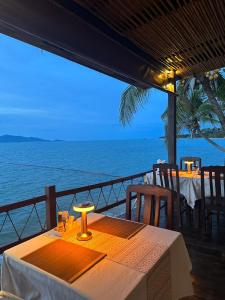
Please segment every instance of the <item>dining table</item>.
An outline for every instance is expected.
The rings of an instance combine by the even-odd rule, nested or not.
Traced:
[[[200,199],[201,199],[201,176],[198,171],[193,171],[190,173],[186,172],[188,171],[179,170],[179,175],[180,193],[184,196],[187,201],[187,203],[193,210],[195,206],[195,202]],[[150,172],[146,174],[146,178],[147,184],[153,184],[153,172]],[[205,179],[205,183],[206,195],[210,195],[210,191],[209,180],[208,181],[206,177]],[[176,176],[175,171],[172,175],[173,179],[174,187],[176,190]],[[161,185],[160,181],[160,177],[158,173],[156,176],[156,183],[157,185]]]
[[[88,226],[92,234],[92,239],[85,241],[79,241],[76,236],[80,229],[80,219],[76,220],[71,229],[60,235],[55,229],[51,230],[6,250],[3,255],[1,285],[2,289],[26,300],[50,299],[69,299],[118,300],[122,299],[133,300],[146,300],[161,299],[174,300],[193,295],[192,279],[190,274],[192,266],[182,234],[178,232],[147,225],[140,226],[134,222],[95,213],[88,213]],[[85,265],[85,259],[90,261],[94,257],[96,261],[74,276],[66,277],[68,272],[73,272],[72,264],[78,260],[78,264]],[[85,253],[92,250],[89,255],[79,257],[79,253]],[[72,250],[73,246],[80,247],[81,252]],[[135,229],[132,234],[125,234],[128,229]],[[59,272],[61,277],[56,276],[54,272]],[[50,261],[55,262],[52,266]]]

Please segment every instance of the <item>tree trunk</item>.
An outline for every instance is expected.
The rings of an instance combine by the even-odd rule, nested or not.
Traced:
[[[206,94],[208,98],[208,101],[213,105],[216,115],[217,115],[222,127],[224,132],[225,132],[225,116],[222,110],[220,105],[217,100],[210,86],[209,79],[205,77],[201,80],[201,81],[204,91]]]

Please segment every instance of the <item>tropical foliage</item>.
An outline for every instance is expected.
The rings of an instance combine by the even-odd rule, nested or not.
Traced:
[[[121,98],[120,109],[120,121],[124,126],[128,123],[130,123],[135,113],[148,101],[150,93],[149,94],[150,90],[149,89],[145,89],[137,88],[133,86],[128,86],[128,87],[123,93]]]
[[[177,133],[180,134],[185,131],[188,131],[192,137],[201,136],[218,149],[225,152],[225,148],[221,146],[204,134],[204,126],[209,125],[213,128],[218,127],[224,132],[224,138],[225,136],[225,80],[222,70],[215,70],[193,78],[189,78],[185,80],[180,81],[177,87],[178,96],[177,99]],[[142,107],[150,98],[149,90],[144,90],[130,85],[122,94],[120,108],[120,120],[123,125],[130,123],[135,114],[141,106]],[[165,132],[167,137],[167,110],[161,115],[165,125]]]

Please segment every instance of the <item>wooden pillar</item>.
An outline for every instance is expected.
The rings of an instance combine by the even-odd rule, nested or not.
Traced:
[[[168,127],[167,131],[168,147],[168,159],[169,163],[177,164],[176,163],[176,94],[168,93]]]
[[[56,227],[57,223],[56,216],[56,193],[55,186],[48,186],[45,188],[46,198],[46,226],[47,230],[51,230],[52,228]]]

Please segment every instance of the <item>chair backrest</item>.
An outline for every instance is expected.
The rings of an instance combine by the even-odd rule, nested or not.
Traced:
[[[219,209],[221,206],[225,208],[225,194],[224,196],[225,188],[225,166],[210,166],[206,167],[202,167],[201,170],[201,196],[203,200],[203,206],[204,208],[206,204],[206,197],[210,199],[210,203],[207,203],[207,205],[210,204],[210,205],[215,207],[215,209]]]
[[[141,216],[142,198],[144,198],[144,212],[143,223],[149,225],[153,224],[155,226],[159,226],[160,208],[160,201],[162,200],[167,201],[167,228],[172,228],[173,214],[173,191],[166,188],[161,187],[152,185],[131,185],[127,187],[126,208],[126,219],[130,220],[132,219],[131,202],[133,198],[131,193],[135,193],[137,196],[135,222],[141,222]]]
[[[180,192],[179,173],[178,166],[174,164],[171,164],[165,163],[163,164],[154,164],[153,167],[153,184],[155,185],[159,185],[165,188],[168,188],[172,190],[177,192],[178,196],[180,196]]]
[[[183,163],[186,161],[193,161],[193,164],[191,165],[191,169],[195,168],[193,167],[196,166],[200,169],[201,169],[201,158],[199,157],[187,156],[185,157],[181,157],[180,160],[180,170],[187,170],[187,164]]]

